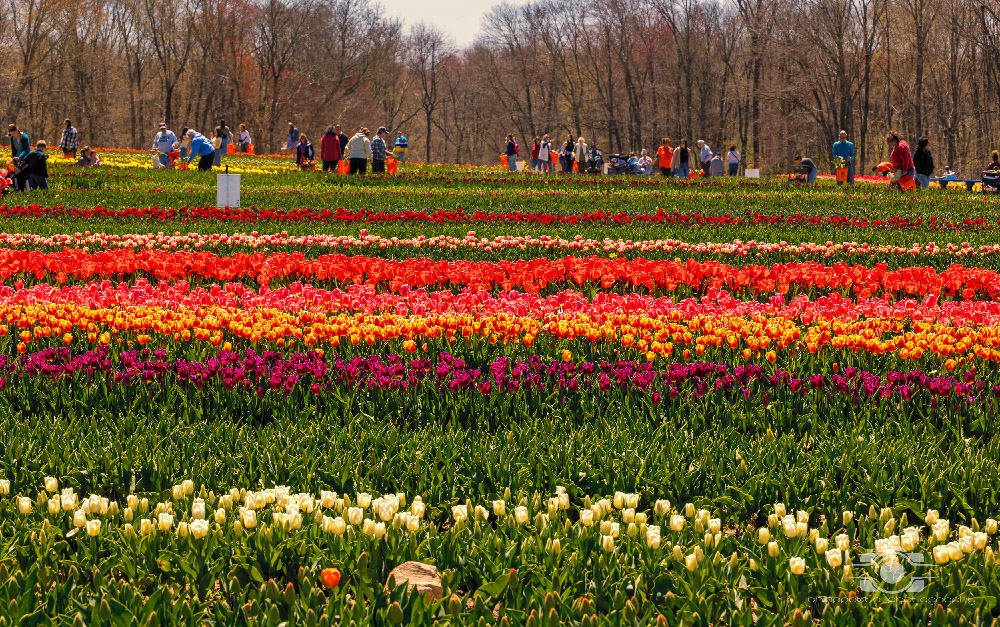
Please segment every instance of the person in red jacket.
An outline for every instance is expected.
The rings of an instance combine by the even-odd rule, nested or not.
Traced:
[[[890,181],[893,186],[901,190],[915,188],[915,168],[908,143],[900,138],[896,131],[888,131],[885,140],[891,149],[890,160],[893,172]]]
[[[322,171],[336,171],[339,162],[343,157],[341,143],[338,135],[335,130],[334,126],[330,125],[327,129],[321,140],[321,149]]]

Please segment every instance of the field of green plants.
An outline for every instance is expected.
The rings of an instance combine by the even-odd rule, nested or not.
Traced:
[[[513,174],[493,168],[406,164],[396,176],[355,178],[296,170],[287,158],[231,157],[229,167],[242,174],[242,206],[215,208],[215,173],[149,170],[147,155],[108,151],[99,169],[53,164],[50,192],[4,193],[0,212],[0,625],[718,625],[993,625],[1000,614],[1000,572],[996,567],[1000,503],[1000,197],[951,189],[900,195],[879,182],[801,187],[779,180],[715,179],[681,182],[659,178]],[[386,584],[392,570],[408,560],[436,566],[441,595]]]

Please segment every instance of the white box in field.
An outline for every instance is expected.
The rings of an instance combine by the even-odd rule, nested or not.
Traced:
[[[760,169],[745,169],[745,176],[748,178],[755,178],[760,179]]]
[[[221,173],[217,175],[217,199],[216,206],[221,208],[224,207],[240,207],[240,174],[227,174]]]

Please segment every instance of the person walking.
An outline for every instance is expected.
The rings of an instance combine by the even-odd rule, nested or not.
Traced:
[[[728,154],[727,152],[728,172],[728,176],[733,177],[738,175],[740,163],[743,156],[736,150],[736,145],[731,145]]]
[[[359,174],[363,175],[367,173],[367,166],[368,162],[372,157],[372,148],[370,140],[367,137],[370,131],[365,127],[361,127],[355,135],[348,141],[346,154],[349,165],[349,174]]]
[[[662,176],[670,178],[673,174],[673,168],[672,164],[674,152],[669,137],[663,137],[661,146],[657,148],[658,162],[658,167]]]
[[[153,145],[153,149],[159,152],[158,156],[159,168],[170,168],[170,162],[169,153],[178,149],[179,145],[178,139],[172,131],[168,129],[166,123],[161,122],[159,125],[159,130],[154,139]]]
[[[394,142],[393,153],[394,158],[400,163],[406,163],[408,147],[408,140],[402,132],[397,132],[396,137]]]
[[[914,178],[915,173],[915,169],[912,157],[908,143],[900,138],[899,134],[894,131],[889,131],[886,135],[885,140],[887,144],[891,149],[890,160],[893,172],[892,176],[890,177],[891,185],[896,187],[902,191],[903,185],[908,183],[906,177]]]
[[[542,138],[541,144],[539,145],[538,158],[542,171],[546,173],[551,173],[551,155],[552,147],[548,134],[544,134]]]
[[[847,177],[847,185],[853,185],[855,173],[854,171],[855,151],[853,143],[847,140],[848,136],[846,131],[842,130],[839,133],[839,140],[833,144],[832,151],[834,160],[839,161],[846,162],[848,170]],[[842,185],[842,181],[837,181],[838,186]]]
[[[930,181],[929,179],[933,176],[935,167],[933,157],[929,147],[929,141],[927,137],[921,137],[918,141],[917,148],[912,157],[915,173],[915,178],[920,189],[928,189]]]
[[[578,139],[573,149],[574,160],[578,163],[578,170],[583,173],[588,158],[589,150],[587,145],[585,142],[584,137],[580,136]]]
[[[385,174],[386,170],[387,150],[387,145],[384,138],[388,131],[386,127],[382,126],[377,130],[376,137],[371,141],[372,161],[372,174]]]
[[[198,166],[199,171],[210,171],[214,161],[215,149],[210,140],[202,134],[190,128],[185,134],[190,143],[190,154],[186,162],[189,164],[197,157],[199,159]]]
[[[321,147],[322,169],[324,172],[337,170],[338,164],[343,157],[339,136],[335,131],[334,126],[329,125],[321,140]]]
[[[305,133],[300,133],[299,138],[299,142],[296,149],[296,163],[303,172],[314,168],[315,156],[314,146],[309,142],[308,137]]]
[[[342,130],[340,124],[335,124],[335,131],[338,136],[341,146],[341,153],[345,156],[347,153],[347,146],[349,142],[349,138]]]
[[[252,143],[252,138],[245,124],[239,124],[240,133],[239,136],[240,152],[245,153],[249,152],[249,147]]]
[[[292,122],[288,122],[288,133],[283,151],[288,152],[297,152],[299,143],[300,135],[299,131]]]
[[[711,176],[710,170],[713,153],[711,149],[704,140],[698,139],[697,144],[699,151],[699,157],[702,171],[704,176],[709,177]]]
[[[519,147],[512,134],[508,134],[505,139],[505,147],[503,155],[507,156],[507,162],[508,170],[512,172],[517,172],[517,155],[519,151]]]
[[[690,170],[691,152],[688,147],[687,139],[682,139],[676,150],[674,150],[671,164],[673,176],[680,178],[687,179],[690,177]]]
[[[78,147],[78,133],[76,128],[72,125],[71,120],[67,118],[65,121],[65,127],[62,133],[62,137],[59,146],[64,155],[71,155],[75,160]]]

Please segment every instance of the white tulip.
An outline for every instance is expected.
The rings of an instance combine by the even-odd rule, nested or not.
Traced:
[[[610,536],[602,536],[602,549],[606,552],[612,552],[614,549],[614,538]]]
[[[206,514],[206,510],[205,503],[201,502],[196,502],[192,504],[192,518],[195,519],[203,520]]]
[[[363,515],[363,510],[358,507],[349,507],[347,513],[347,519],[349,523],[353,526],[357,526],[362,523]]]
[[[796,575],[801,575],[805,573],[806,567],[806,563],[804,558],[798,557],[791,557],[789,560],[789,567],[791,572]]]
[[[506,508],[504,500],[497,500],[493,502],[493,512],[495,516],[499,517],[504,516],[506,512]]]
[[[85,526],[87,521],[86,513],[81,509],[79,509],[74,512],[73,521],[73,525],[77,528],[81,528]]]
[[[519,506],[514,509],[515,519],[518,524],[523,524],[527,522],[528,518],[528,511],[526,507],[523,506]]]
[[[87,534],[91,537],[95,537],[100,534],[102,522],[100,519],[95,519],[86,521],[86,530]]]
[[[683,516],[674,514],[670,518],[670,526],[673,531],[678,532],[682,531],[684,527],[685,523],[685,519]]]
[[[157,521],[159,530],[162,531],[168,531],[172,528],[173,524],[173,516],[165,512],[159,514]]]
[[[257,518],[256,511],[252,509],[246,509],[241,511],[241,520],[242,526],[248,529],[251,529],[257,527]]]
[[[371,502],[372,498],[369,493],[358,493],[356,499],[357,505],[362,509],[367,509]]]
[[[209,529],[209,524],[207,520],[201,519],[191,521],[190,525],[190,529],[192,537],[197,540],[201,539],[207,536]]]
[[[220,526],[225,524],[227,516],[225,509],[215,509],[213,513],[214,521]]]
[[[840,549],[836,548],[832,548],[825,551],[824,555],[829,566],[834,569],[839,568],[842,564],[842,553]]]
[[[44,480],[45,491],[54,493],[58,491],[58,482],[56,478],[52,477],[45,477]]]
[[[189,479],[182,481],[181,485],[183,490],[184,495],[188,496],[194,493],[195,486],[193,481]]]

